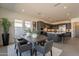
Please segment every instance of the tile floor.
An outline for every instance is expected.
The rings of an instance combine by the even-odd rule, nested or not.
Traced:
[[[62,52],[61,56],[79,56],[79,38],[73,38],[75,39],[70,38],[66,38],[66,39],[63,44],[62,42],[60,43],[54,43],[54,46],[63,50],[63,54]]]

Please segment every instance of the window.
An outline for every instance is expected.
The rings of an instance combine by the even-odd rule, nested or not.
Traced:
[[[15,27],[22,27],[22,22],[23,24],[22,20],[15,20]]]
[[[25,30],[30,29],[32,29],[31,24],[32,26],[32,22],[30,21],[26,21],[15,19],[14,25],[15,27],[15,36],[16,38],[23,37],[24,34],[26,33]]]
[[[23,21],[22,20],[18,20],[16,18],[14,23],[15,29],[15,37],[21,37],[23,34]]]
[[[25,21],[25,27],[26,29],[31,28],[31,21]]]

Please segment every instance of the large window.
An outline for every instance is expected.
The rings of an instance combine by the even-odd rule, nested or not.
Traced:
[[[25,21],[25,27],[26,29],[31,28],[32,28],[31,25],[31,21]]]
[[[17,37],[17,38],[22,36],[23,32],[23,21],[22,20],[18,20],[16,18],[14,23],[15,29],[15,37]]]
[[[15,27],[22,27],[22,25],[23,21],[21,20],[17,20],[16,18],[15,22],[14,26],[15,24]]]
[[[26,30],[30,28],[31,30],[32,28],[31,24],[32,26],[32,22],[31,21],[27,21],[15,19],[14,23],[15,29],[15,37],[18,37],[16,38],[21,37],[25,34],[25,31],[23,30]]]

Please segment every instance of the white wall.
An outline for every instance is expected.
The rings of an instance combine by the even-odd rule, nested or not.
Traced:
[[[79,22],[79,18],[72,18],[71,21],[71,27],[72,37],[76,37],[76,31],[75,33],[76,28],[75,30],[75,24],[73,23],[78,22]]]

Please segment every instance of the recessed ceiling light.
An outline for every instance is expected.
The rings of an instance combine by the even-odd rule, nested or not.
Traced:
[[[24,12],[24,9],[22,9],[22,12]]]
[[[64,9],[67,9],[66,5],[65,7],[64,5]]]

